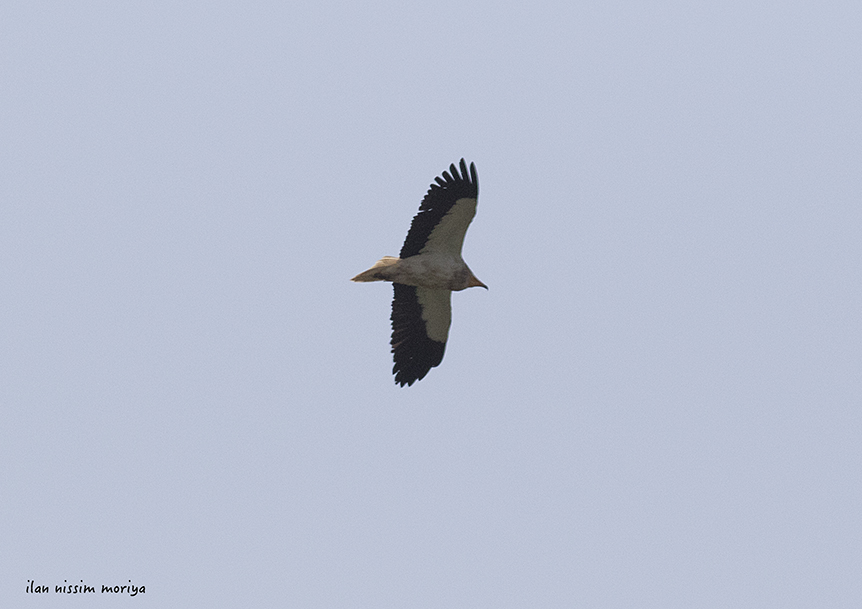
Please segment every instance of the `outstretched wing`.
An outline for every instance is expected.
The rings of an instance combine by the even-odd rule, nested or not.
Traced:
[[[468,171],[465,159],[460,160],[460,173],[454,164],[450,165],[449,172],[444,171],[441,177],[435,178],[436,183],[431,185],[420,206],[419,212],[414,218],[400,253],[400,258],[404,258],[422,253],[441,252],[460,255],[466,231],[475,214],[478,194],[478,183],[475,165],[471,163]]]
[[[411,386],[415,381],[423,379],[431,368],[440,364],[443,358],[451,319],[451,290],[437,290],[394,283],[394,297],[392,307],[392,336],[391,341],[394,364],[393,370],[396,384]]]

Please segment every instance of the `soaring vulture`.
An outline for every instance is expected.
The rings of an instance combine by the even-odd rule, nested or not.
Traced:
[[[394,289],[391,344],[394,361],[393,371],[396,384],[409,386],[425,377],[429,370],[442,362],[451,320],[451,292],[473,287],[487,288],[472,272],[461,257],[462,246],[467,229],[475,214],[478,194],[478,183],[475,165],[471,163],[468,171],[465,161],[461,158],[459,171],[454,164],[431,184],[412,223],[398,258],[387,256],[378,261],[372,268],[351,279],[356,282],[392,281]]]

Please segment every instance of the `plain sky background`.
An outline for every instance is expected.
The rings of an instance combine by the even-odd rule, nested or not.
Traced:
[[[387,607],[806,608],[862,606],[862,7],[858,1],[592,2],[31,2],[4,2],[0,14],[0,601],[2,607]],[[432,178],[462,157],[478,165],[479,211],[466,238],[464,258],[490,289],[456,293],[448,350],[442,365],[410,389],[394,386],[389,348],[391,286],[348,282],[382,255],[396,255]],[[135,599],[25,594],[28,582],[145,585]]]

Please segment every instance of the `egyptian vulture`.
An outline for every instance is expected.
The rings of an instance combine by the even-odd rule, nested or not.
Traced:
[[[487,288],[472,272],[462,259],[461,252],[466,231],[476,212],[478,183],[475,165],[471,163],[468,171],[465,161],[461,158],[459,171],[454,164],[431,184],[412,223],[398,258],[387,256],[378,261],[372,268],[352,278],[356,282],[392,281],[394,290],[391,319],[392,325],[391,345],[394,361],[393,371],[396,384],[409,386],[425,377],[431,368],[439,365],[442,361],[451,320],[451,292],[473,287]]]

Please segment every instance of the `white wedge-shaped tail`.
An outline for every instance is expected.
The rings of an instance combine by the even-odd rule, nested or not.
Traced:
[[[383,276],[384,268],[394,266],[399,260],[397,257],[385,256],[373,265],[370,269],[359,274],[352,278],[351,281],[358,282],[365,282],[384,281],[391,280]]]

